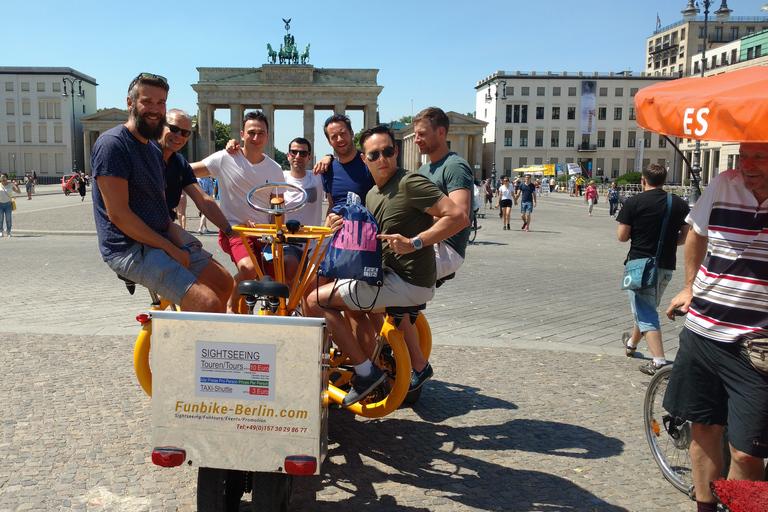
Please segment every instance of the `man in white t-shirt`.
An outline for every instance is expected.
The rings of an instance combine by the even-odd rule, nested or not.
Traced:
[[[268,214],[256,211],[249,206],[247,200],[248,193],[255,187],[268,183],[280,183],[284,180],[281,168],[274,160],[263,154],[269,135],[269,126],[267,117],[260,111],[250,111],[244,117],[243,131],[241,133],[242,147],[232,155],[223,150],[214,153],[200,162],[191,164],[197,177],[213,176],[218,179],[220,208],[231,225],[239,225],[248,222],[259,224],[270,224],[270,218]],[[244,280],[250,280],[256,278],[256,271],[247,250],[238,234],[230,228],[226,233],[219,232],[219,244],[223,251],[229,255],[239,270],[235,276],[236,283],[227,306],[227,313],[237,312],[239,300],[237,293],[237,285]],[[249,237],[249,244],[255,255],[259,257],[264,244]],[[265,205],[269,204],[270,190],[262,190],[260,197]],[[264,261],[264,273],[271,273],[271,262]]]

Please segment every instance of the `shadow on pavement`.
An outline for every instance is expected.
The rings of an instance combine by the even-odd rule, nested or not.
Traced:
[[[434,379],[427,382],[422,389],[422,399],[410,407],[424,421],[432,423],[440,423],[449,419],[466,415],[472,411],[485,410],[513,410],[518,409],[517,405],[510,402],[482,394],[480,388],[459,384],[440,381]]]

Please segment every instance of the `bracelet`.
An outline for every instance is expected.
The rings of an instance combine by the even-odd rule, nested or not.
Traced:
[[[230,232],[234,231],[231,225],[224,231],[224,234],[228,237],[230,237],[234,235],[230,235]]]
[[[189,252],[191,255],[191,250],[190,248],[186,246],[181,246],[183,247],[179,247],[179,249]]]

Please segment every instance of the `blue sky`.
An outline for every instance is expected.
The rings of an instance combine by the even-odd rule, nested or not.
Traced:
[[[648,0],[638,1],[600,0],[564,1],[473,0],[358,2],[187,0],[183,2],[98,0],[67,2],[47,0],[0,0],[4,41],[13,43],[3,49],[0,66],[69,66],[98,80],[98,108],[125,107],[126,86],[140,71],[166,75],[171,85],[169,106],[196,113],[196,95],[190,85],[198,81],[197,67],[258,67],[266,62],[266,44],[279,45],[285,33],[283,18],[291,18],[291,31],[300,49],[311,43],[311,64],[319,68],[379,68],[378,81],[384,88],[379,98],[380,120],[389,121],[433,105],[463,113],[475,110],[475,83],[497,71],[643,71],[646,39],[655,29],[657,12],[663,26],[679,21],[687,0]],[[289,140],[302,133],[300,112],[277,111],[274,132],[277,147],[284,151]],[[732,16],[761,16],[760,8],[768,1],[729,0]],[[317,155],[329,151],[319,126],[316,130]],[[350,111],[355,131],[362,126],[362,113]],[[217,118],[229,123],[229,111],[217,111]],[[328,113],[317,113],[316,121],[321,124]],[[712,12],[720,7],[720,0],[713,0]]]

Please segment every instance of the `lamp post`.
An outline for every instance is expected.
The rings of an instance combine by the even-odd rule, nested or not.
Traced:
[[[697,201],[700,195],[700,189],[698,185],[701,180],[701,168],[700,164],[701,154],[701,149],[700,140],[696,140],[693,156],[693,162],[691,168],[691,172],[693,184],[689,201],[691,206]],[[702,0],[704,8],[704,24],[703,43],[700,74],[702,78],[705,76],[706,63],[707,31],[709,8],[711,4],[711,0]],[[727,0],[723,0],[720,8],[714,13],[719,21],[727,21],[732,11],[727,6]],[[688,4],[685,10],[681,11],[685,20],[690,21],[694,20],[698,11],[694,4],[694,0],[689,0]]]
[[[496,159],[497,141],[499,133],[498,126],[498,114],[499,86],[502,85],[502,92],[501,99],[506,99],[506,81],[501,81],[497,83],[494,81],[495,86],[496,84],[494,110],[494,135],[493,152],[491,176],[492,183],[495,187],[496,179]],[[486,99],[487,102],[491,102],[490,89],[490,83]]]
[[[75,96],[79,98],[84,98],[84,93],[81,86],[82,80],[72,77],[64,77],[62,80],[64,87],[62,97],[71,96],[72,114],[72,163],[72,169],[74,173],[78,170],[77,160],[76,124],[75,111]],[[75,95],[74,86],[76,81],[78,84],[78,93]],[[70,83],[70,94],[67,93],[67,83]]]

